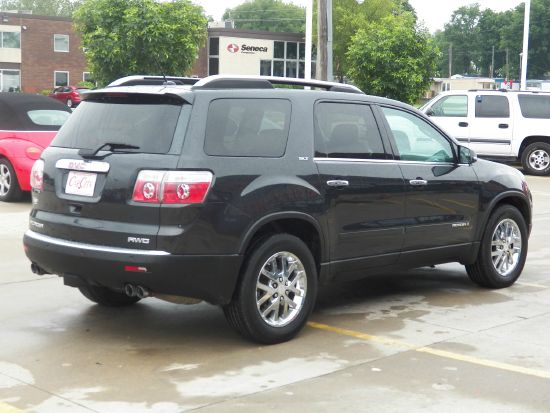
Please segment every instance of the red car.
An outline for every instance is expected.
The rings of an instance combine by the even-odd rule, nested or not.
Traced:
[[[42,152],[50,143],[63,123],[67,120],[72,111],[68,107],[45,96],[16,93],[0,93],[0,201],[8,202],[18,200],[24,191],[30,191],[30,172],[35,160],[39,159]]]
[[[48,96],[52,98],[56,99],[65,104],[70,108],[75,107],[81,102],[81,96],[80,94],[90,89],[87,88],[72,86],[62,86],[54,89]]]

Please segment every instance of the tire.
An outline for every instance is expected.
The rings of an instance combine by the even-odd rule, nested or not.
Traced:
[[[97,286],[87,285],[79,287],[80,292],[88,299],[100,305],[111,307],[119,307],[128,306],[134,304],[140,300],[138,297],[130,297],[123,293],[120,293],[102,286]]]
[[[231,303],[223,307],[225,315],[230,325],[246,338],[262,344],[275,344],[290,340],[302,329],[314,307],[318,284],[315,260],[306,244],[297,237],[287,234],[277,234],[264,239],[247,255],[240,281]]]
[[[528,239],[527,226],[524,218],[518,209],[510,205],[504,205],[497,208],[490,217],[484,232],[477,258],[474,264],[466,266],[467,273],[472,281],[485,288],[503,288],[511,285],[519,278],[524,266],[528,248]]]
[[[550,144],[543,142],[536,142],[527,146],[522,153],[521,160],[523,168],[528,174],[541,176],[550,174]]]
[[[5,158],[0,158],[0,201],[7,202],[12,202],[21,199],[23,193],[19,186],[18,180],[13,167],[11,163]]]
[[[73,101],[69,98],[66,103],[69,108],[73,108]]]

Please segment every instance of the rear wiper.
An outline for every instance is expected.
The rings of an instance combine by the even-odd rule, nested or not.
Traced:
[[[138,146],[121,143],[104,143],[96,149],[81,148],[77,153],[84,158],[98,158],[97,153],[102,150],[109,150],[110,152],[114,152],[120,150],[137,149],[141,148]]]

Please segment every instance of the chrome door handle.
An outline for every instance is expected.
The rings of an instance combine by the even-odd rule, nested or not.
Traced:
[[[424,186],[428,184],[428,181],[423,179],[413,179],[409,181],[410,185],[415,186]]]
[[[330,180],[326,182],[328,186],[335,187],[340,187],[349,186],[349,182],[345,180]]]

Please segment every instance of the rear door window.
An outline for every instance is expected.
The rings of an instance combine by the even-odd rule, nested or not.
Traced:
[[[321,102],[315,107],[315,157],[367,159],[385,159],[386,155],[379,131],[371,109],[368,105],[360,104]]]
[[[482,95],[476,96],[475,109],[475,118],[508,118],[510,115],[510,111],[508,98],[504,96]]]
[[[207,117],[206,135],[204,149],[208,155],[219,156],[279,157],[284,154],[288,137],[291,111],[291,103],[284,99],[234,99],[229,98],[213,100],[210,104]]]
[[[167,96],[147,95],[102,94],[83,102],[61,129],[51,144],[53,146],[80,149],[95,149],[106,143],[116,143],[127,144],[139,147],[135,152],[162,154],[169,152],[182,107],[182,101]]]
[[[520,107],[523,117],[527,118],[546,119],[550,119],[550,96],[546,95],[537,95],[519,94],[518,97]]]

